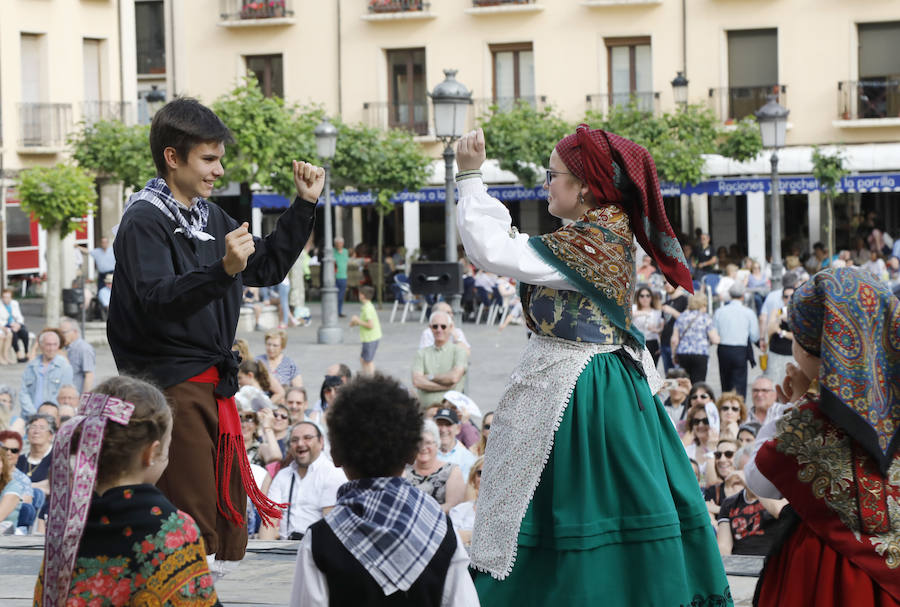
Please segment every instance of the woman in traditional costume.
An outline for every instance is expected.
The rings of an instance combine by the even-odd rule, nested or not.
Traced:
[[[516,230],[504,205],[488,195],[479,170],[485,157],[483,132],[473,132],[460,140],[458,151],[460,201],[457,221],[467,255],[480,268],[519,280],[526,321],[532,335],[494,416],[486,453],[471,550],[472,565],[491,576],[481,575],[475,582],[483,605],[706,605],[731,605],[731,596],[706,509],[681,441],[656,393],[662,385],[640,333],[631,322],[635,277],[634,236],[671,283],[692,289],[691,278],[681,248],[665,216],[655,165],[647,151],[629,140],[583,125],[559,142],[550,157],[545,185],[550,214],[575,222],[552,233],[530,238]],[[654,569],[665,574],[646,577]]]
[[[900,425],[900,302],[883,284],[865,271],[853,268],[825,269],[795,291],[787,317],[794,339],[794,357],[798,365],[789,364],[782,395],[793,402],[772,411],[757,438],[757,453],[744,469],[748,486],[760,496],[789,499],[785,514],[795,520],[784,541],[771,552],[759,582],[755,605],[875,606],[884,607],[900,605],[900,461],[897,454]]]

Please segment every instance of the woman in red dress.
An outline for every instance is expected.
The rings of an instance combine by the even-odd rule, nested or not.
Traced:
[[[790,364],[779,401],[789,404],[775,406],[758,436],[756,458],[745,467],[746,482],[758,496],[788,498],[795,522],[782,543],[771,552],[761,575],[754,604],[764,606],[817,605],[900,606],[900,457],[897,453],[900,432],[900,301],[875,277],[853,268],[823,270],[795,291],[788,319],[794,338],[793,352],[797,365]]]

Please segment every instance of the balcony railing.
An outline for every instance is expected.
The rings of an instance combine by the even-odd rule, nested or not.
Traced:
[[[539,110],[543,109],[546,104],[546,96],[527,96],[525,97],[519,97],[479,98],[473,99],[473,105],[469,113],[469,122],[474,125],[475,121],[480,118],[485,118],[492,113],[494,107],[498,113],[506,112],[514,108],[517,104],[522,103],[528,104]]]
[[[129,102],[103,101],[86,101],[81,103],[81,120],[88,124],[92,124],[99,121],[104,121],[117,120],[127,124],[133,124],[136,119],[134,106]]]
[[[368,11],[371,13],[387,13],[404,12],[427,11],[430,7],[430,2],[422,0],[369,0],[368,5]]]
[[[644,92],[588,94],[586,97],[587,110],[601,113],[605,115],[614,107],[624,108],[632,105],[639,110],[653,114],[658,114],[660,110],[660,92],[648,91]]]
[[[737,121],[752,115],[767,102],[768,94],[776,94],[778,103],[783,106],[787,105],[786,98],[787,86],[783,84],[762,86],[710,88],[708,93],[710,106],[719,121],[726,123]]]
[[[256,20],[276,19],[292,17],[294,13],[292,9],[292,0],[220,0],[220,17],[222,21],[229,22],[245,21],[249,24],[254,23],[264,23]]]
[[[417,135],[427,135],[429,131],[429,103],[425,100],[411,104],[387,102],[367,102],[363,103],[364,113],[364,122],[369,126],[383,129],[392,128],[403,128],[412,132]]]
[[[900,117],[900,80],[896,79],[885,78],[856,81],[844,81],[838,83],[838,108],[839,119],[845,120],[895,118]]]
[[[473,7],[480,7],[519,4],[534,4],[536,0],[472,0]]]
[[[72,104],[48,103],[19,103],[19,110],[20,127],[19,132],[19,145],[24,148],[60,148],[64,146],[66,137],[70,130],[72,122]]]

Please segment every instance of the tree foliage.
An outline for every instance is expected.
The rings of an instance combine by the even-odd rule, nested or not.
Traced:
[[[317,158],[313,131],[325,112],[320,108],[293,105],[289,106],[279,97],[265,97],[255,77],[248,76],[231,91],[216,100],[211,107],[229,128],[235,140],[234,144],[226,146],[224,182],[255,183],[288,197],[295,191],[291,162],[293,159],[310,160]]]
[[[97,178],[121,182],[128,188],[141,189],[156,173],[149,147],[149,125],[141,125],[127,126],[119,120],[105,120],[85,125],[68,140],[73,150],[73,157],[80,166],[94,173]]]
[[[762,140],[759,125],[755,118],[748,116],[736,123],[733,130],[722,134],[719,139],[717,150],[719,155],[739,161],[747,161],[756,157],[762,149]]]
[[[520,99],[511,110],[502,110],[497,106],[491,106],[489,114],[479,120],[479,125],[484,129],[487,157],[498,160],[501,169],[514,173],[522,185],[532,188],[544,179],[540,167],[545,167],[552,149],[560,139],[573,130],[572,125],[559,116],[555,109],[548,105],[539,110],[526,101]]]
[[[837,149],[830,153],[821,149],[819,146],[814,146],[812,155],[813,175],[819,183],[830,195],[834,196],[838,184],[843,177],[850,172],[844,166],[846,158],[842,149]]]
[[[96,192],[93,178],[85,169],[77,166],[59,164],[52,167],[38,167],[25,170],[20,174],[19,192],[22,208],[34,215],[45,230],[59,229],[61,238],[76,229],[78,224],[73,221],[93,212],[96,200]]]

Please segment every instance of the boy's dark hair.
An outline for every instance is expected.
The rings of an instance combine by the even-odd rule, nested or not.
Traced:
[[[359,287],[359,293],[364,296],[367,300],[372,301],[373,297],[375,293],[375,289],[372,286],[366,285]]]
[[[168,172],[164,151],[167,147],[174,147],[179,160],[186,160],[191,150],[198,144],[209,142],[229,144],[233,142],[233,138],[228,128],[215,113],[195,99],[185,97],[175,99],[164,106],[154,115],[149,136],[152,157],[159,177],[165,177]]]
[[[336,463],[350,468],[361,477],[368,478],[392,476],[415,458],[421,438],[423,419],[417,399],[395,379],[377,373],[371,377],[359,376],[341,389],[334,403],[327,411],[327,418],[332,455]]]

